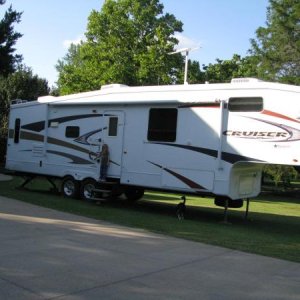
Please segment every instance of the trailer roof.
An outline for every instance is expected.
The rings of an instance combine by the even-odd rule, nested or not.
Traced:
[[[182,103],[194,101],[199,101],[199,92],[203,92],[204,97],[210,96],[215,97],[219,94],[223,97],[226,97],[227,92],[238,91],[246,96],[249,91],[268,90],[279,90],[289,92],[300,93],[300,87],[290,85],[275,83],[264,82],[254,78],[239,78],[231,80],[231,83],[213,84],[204,84],[153,86],[131,87],[120,84],[114,84],[102,86],[100,90],[56,97],[50,96],[39,97],[37,101],[40,103],[47,103],[51,105],[67,105],[76,104],[80,105],[105,103],[116,104],[126,104],[159,103]]]

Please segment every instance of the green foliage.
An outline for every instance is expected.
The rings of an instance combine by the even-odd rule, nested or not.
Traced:
[[[6,77],[0,77],[0,135],[5,136],[7,133],[7,126],[9,106],[11,100],[17,99],[36,100],[40,96],[49,94],[49,89],[47,80],[39,78],[37,75],[33,75],[32,71],[30,68],[23,66],[19,66],[19,68],[15,73],[10,74]]]
[[[231,60],[223,60],[217,59],[217,64],[210,64],[206,66],[203,66],[205,80],[214,83],[219,83],[230,82],[232,78],[247,77],[256,77],[257,75],[256,66],[256,62],[254,57],[249,56],[242,58],[238,54],[234,54]]]
[[[297,179],[298,174],[295,168],[289,166],[279,165],[269,165],[264,168],[264,176],[270,177],[276,186],[279,186],[280,183],[285,188],[286,188],[290,186],[292,181],[293,180]]]
[[[0,22],[0,76],[6,76],[11,73],[15,71],[16,67],[22,60],[22,56],[14,54],[15,50],[14,46],[19,38],[23,35],[14,31],[13,25],[20,22],[21,17],[22,13],[17,12],[12,9],[12,5],[5,13],[4,18]],[[6,2],[1,0],[0,5],[2,5]]]
[[[259,76],[263,79],[280,81],[280,82],[300,85],[300,2],[297,0],[270,0],[270,6],[268,7],[266,27],[259,27],[256,32],[256,40],[252,40],[252,46],[251,53],[259,60],[258,69]]]
[[[205,81],[205,73],[201,71],[199,62],[197,61],[192,60],[188,60],[188,83],[191,84],[195,84],[204,83]],[[182,65],[182,67],[177,76],[176,81],[177,84],[183,84],[184,78],[184,65]],[[180,55],[181,57],[181,53],[176,55]]]
[[[117,82],[130,85],[146,85],[169,84],[177,80],[178,72],[182,69],[183,61],[182,56],[171,56],[167,54],[174,51],[174,47],[178,42],[174,34],[182,31],[182,23],[169,13],[163,14],[163,5],[157,0],[106,0],[100,12],[94,10],[89,16],[86,35],[86,40],[79,45],[72,45],[64,58],[58,62],[57,67],[59,74],[58,85],[62,94],[97,89],[102,85]]]
[[[48,82],[44,79],[40,79],[37,75],[33,75],[33,74],[31,69],[21,64],[22,59],[21,55],[14,54],[15,50],[14,46],[18,39],[23,35],[14,31],[14,25],[20,22],[22,13],[17,12],[12,9],[11,5],[6,12],[3,19],[0,22],[0,138],[7,135],[8,114],[10,101],[16,99],[36,100],[38,96],[49,94]],[[4,4],[5,0],[1,0],[0,5]]]

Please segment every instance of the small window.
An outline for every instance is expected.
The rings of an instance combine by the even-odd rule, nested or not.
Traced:
[[[108,136],[117,136],[118,126],[118,117],[110,117],[109,119],[109,123]]]
[[[229,111],[236,112],[258,112],[262,110],[263,108],[263,99],[260,97],[235,97],[229,99],[229,103],[228,107]]]
[[[19,118],[18,118],[16,119],[15,120],[14,138],[14,143],[19,143],[20,135],[20,125],[21,123]]]
[[[80,135],[80,128],[77,126],[67,126],[65,132],[65,136],[68,138],[78,138]]]
[[[150,110],[149,116],[148,131],[148,141],[160,141],[173,142],[176,140],[177,120],[177,109],[169,108],[154,108]]]

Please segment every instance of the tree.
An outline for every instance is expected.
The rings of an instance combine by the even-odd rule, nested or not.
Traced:
[[[187,80],[189,84],[195,84],[204,83],[205,81],[205,73],[201,71],[199,62],[198,61],[190,60],[189,58],[188,63],[188,69]],[[176,80],[174,80],[176,84],[183,84],[184,80],[185,64],[183,64],[181,68],[178,72],[176,78]],[[175,54],[178,55],[182,56],[182,54],[180,53]]]
[[[178,42],[174,34],[182,31],[182,23],[169,13],[163,14],[163,5],[157,0],[106,0],[100,12],[94,10],[89,16],[85,42],[70,47],[69,52],[56,66],[59,73],[58,85],[62,94],[96,89],[105,84],[117,82],[130,85],[140,85],[165,84],[172,83],[177,80],[178,74],[182,67],[183,61],[182,56],[171,56],[167,54],[174,51],[174,47]]]
[[[242,58],[238,54],[234,54],[231,60],[224,60],[216,59],[216,64],[203,65],[205,80],[214,83],[219,83],[230,82],[232,78],[247,77],[257,77],[256,66],[257,62],[255,57],[249,56]]]
[[[270,0],[270,5],[267,11],[267,18],[266,27],[259,27],[256,32],[256,39],[251,39],[252,46],[251,53],[258,58],[257,59],[260,63],[258,66],[259,77],[269,80],[274,80],[286,83],[288,83],[300,85],[300,4],[299,0]]]
[[[23,56],[15,54],[15,50],[14,46],[22,34],[14,31],[13,25],[20,22],[22,13],[19,13],[13,10],[11,5],[5,13],[4,17],[0,22],[0,162],[3,162],[6,147],[6,143],[8,116],[10,101],[16,99],[36,100],[40,96],[49,94],[48,82],[44,79],[39,78],[38,76],[33,74],[31,69],[21,64]],[[6,0],[0,0],[0,5],[4,4]]]
[[[264,167],[264,171],[263,174],[265,182],[267,178],[270,178],[274,183],[277,188],[280,184],[281,184],[284,189],[285,189],[291,186],[291,181],[296,180],[298,175],[297,171],[294,167],[290,166],[278,165],[268,165]]]
[[[7,129],[8,113],[9,109],[10,101],[15,99],[36,100],[40,96],[49,95],[49,89],[47,80],[39,78],[38,76],[33,74],[31,69],[27,67],[20,65],[17,71],[9,75],[5,78],[0,78],[0,135],[5,136],[7,133]]]
[[[22,59],[21,55],[14,54],[15,50],[14,46],[19,38],[23,35],[14,31],[13,27],[14,23],[19,23],[21,18],[22,13],[17,12],[12,9],[11,5],[5,13],[4,18],[0,22],[0,75],[5,76],[9,74],[14,72],[18,64]],[[1,0],[0,5],[4,5],[5,1]]]

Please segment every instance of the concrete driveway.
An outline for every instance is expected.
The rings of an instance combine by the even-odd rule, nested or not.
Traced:
[[[0,299],[31,299],[152,299],[271,299],[300,299],[300,264],[240,252],[150,233],[145,231],[132,229],[35,206],[0,196]]]

